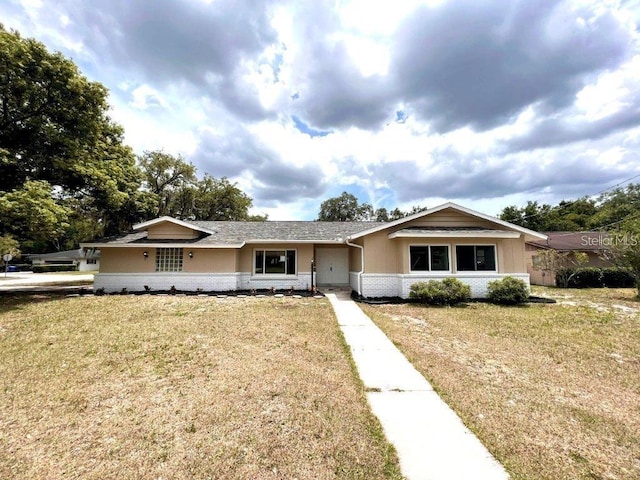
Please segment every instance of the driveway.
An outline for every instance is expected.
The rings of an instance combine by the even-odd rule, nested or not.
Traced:
[[[49,273],[15,272],[7,272],[6,277],[3,271],[0,275],[0,290],[22,290],[45,285],[57,285],[61,284],[70,285],[87,285],[87,283],[93,281],[94,272],[80,273],[67,273],[63,272]]]

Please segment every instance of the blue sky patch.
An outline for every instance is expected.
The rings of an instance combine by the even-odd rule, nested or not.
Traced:
[[[297,116],[293,115],[292,118],[295,127],[301,132],[307,134],[312,137],[324,137],[328,135],[333,132],[329,131],[317,130],[312,128],[307,124],[298,118]]]

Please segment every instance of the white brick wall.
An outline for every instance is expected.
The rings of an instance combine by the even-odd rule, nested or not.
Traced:
[[[176,272],[178,273],[167,273],[163,272],[142,274],[132,273],[99,273],[94,276],[94,290],[104,288],[105,292],[120,292],[124,287],[129,291],[144,291],[146,285],[151,290],[169,290],[173,285],[177,290],[194,291],[200,289],[204,291],[229,291],[238,289],[239,274],[235,273],[219,274],[199,274]]]
[[[362,295],[366,297],[386,297],[399,296],[401,293],[401,289],[400,276],[396,274],[362,274]]]
[[[311,285],[311,274],[307,272],[300,272],[294,277],[271,277],[253,276],[249,273],[243,273],[239,274],[239,283],[237,288],[241,290],[252,289],[270,289],[271,287],[282,290],[291,288],[292,287],[297,290],[307,290]]]
[[[502,274],[489,273],[480,275],[466,275],[460,274],[450,275],[413,275],[391,274],[362,274],[362,295],[366,297],[386,297],[399,296],[403,298],[409,298],[410,288],[412,284],[420,281],[441,280],[448,277],[453,277],[471,286],[472,298],[484,298],[487,294],[487,287],[489,282],[510,276],[524,280],[528,286],[530,283],[528,274]],[[357,289],[357,274],[353,273],[350,275],[352,288]]]
[[[311,283],[311,273],[300,273],[294,277],[282,277],[260,278],[247,273],[189,273],[181,272],[169,273],[164,272],[143,274],[131,273],[99,273],[94,276],[94,290],[102,288],[108,293],[119,292],[124,288],[130,291],[144,291],[146,285],[151,290],[169,290],[173,285],[177,290],[190,291],[230,291],[248,289],[268,289],[272,287],[279,289],[288,289],[292,286],[296,289],[307,289]]]
[[[358,272],[349,272],[349,282],[350,286],[353,290],[357,292],[359,291],[358,278]]]
[[[190,291],[225,291],[275,288],[281,290],[292,288],[299,290],[307,290],[311,284],[311,274],[306,272],[300,272],[296,277],[267,277],[253,276],[249,273],[231,273],[199,274],[179,272],[175,273],[163,273],[142,274],[128,273],[99,273],[95,275],[94,290],[102,288],[108,293],[119,292],[124,288],[130,291],[145,291],[145,284],[152,290],[169,290],[173,285],[177,290]],[[500,274],[490,273],[482,275],[412,275],[390,274],[362,274],[362,295],[366,297],[389,297],[398,296],[408,299],[411,285],[419,281],[440,280],[447,277],[453,277],[471,286],[472,298],[486,298],[488,282],[510,276],[522,279],[529,285],[529,274]],[[358,272],[350,272],[350,287],[357,291],[358,287]]]

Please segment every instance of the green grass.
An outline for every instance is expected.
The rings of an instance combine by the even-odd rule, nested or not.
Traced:
[[[523,307],[501,307],[488,304],[471,304],[463,308],[431,308],[414,305],[363,306],[363,308],[429,380],[441,395],[516,479],[640,479],[640,304],[635,298],[635,289],[568,290],[536,288],[534,294],[559,298],[557,304],[534,304]]]
[[[0,478],[25,479],[41,478],[126,479],[188,478],[261,479],[401,479],[395,452],[383,437],[381,427],[367,407],[363,388],[357,377],[328,301],[313,299],[247,299],[173,296],[113,296],[68,298],[38,295],[0,298]]]

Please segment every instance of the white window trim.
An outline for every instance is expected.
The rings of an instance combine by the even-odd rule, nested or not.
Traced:
[[[457,251],[456,254],[456,261],[455,270],[456,274],[467,275],[482,275],[488,273],[499,273],[498,254],[498,248],[497,244],[485,243],[480,244],[474,243],[466,243],[462,244],[455,244],[453,247],[457,249],[458,246],[462,246],[485,247],[492,246],[494,249],[494,260],[495,270],[458,270],[458,264]]]
[[[284,247],[282,248],[273,247],[269,248],[254,248],[252,256],[252,264],[251,275],[257,279],[262,278],[294,278],[298,276],[298,250],[295,248],[288,248]],[[256,261],[256,252],[260,251],[263,252],[263,262],[266,257],[265,252],[270,251],[277,251],[281,250],[285,251],[285,257],[287,251],[295,251],[295,257],[294,274],[286,274],[287,266],[285,262],[285,273],[257,273],[255,261]],[[263,270],[265,270],[265,267],[263,263]]]
[[[421,243],[417,244],[409,244],[407,248],[408,253],[409,265],[409,272],[412,274],[419,274],[423,275],[428,274],[435,274],[433,275],[452,273],[452,249],[451,244],[441,243],[434,244],[428,243]],[[449,270],[431,270],[431,247],[443,247],[447,247],[448,256],[448,260]],[[427,261],[429,269],[427,270],[411,270],[411,247],[428,247],[428,257]]]

